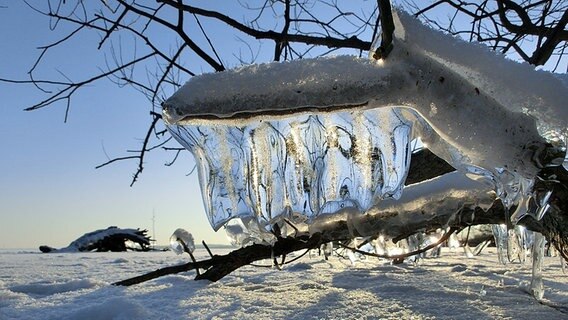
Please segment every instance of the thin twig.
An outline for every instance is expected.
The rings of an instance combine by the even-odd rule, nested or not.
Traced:
[[[203,239],[202,241],[202,245],[204,246],[208,253],[210,257],[213,257],[213,255],[209,247]]]

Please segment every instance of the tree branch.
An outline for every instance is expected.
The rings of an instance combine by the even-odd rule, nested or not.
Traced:
[[[568,23],[568,11],[565,11],[562,17],[554,29],[550,32],[544,35],[547,39],[533,54],[528,63],[535,65],[544,65],[549,59],[557,46],[562,40],[561,34],[566,33],[568,34],[565,30],[566,26]]]
[[[192,50],[212,67],[217,71],[223,71],[225,70],[224,66],[223,66],[216,61],[204,51],[184,32],[183,27],[180,27],[169,22],[154,15],[150,14],[131,5],[127,3],[123,0],[115,0],[125,7],[125,9],[129,10],[137,14],[161,25],[167,28],[176,32],[188,47]],[[179,3],[175,2],[176,7],[181,5]],[[184,8],[185,5],[181,4]]]
[[[383,59],[387,57],[393,47],[392,41],[395,28],[392,14],[391,9],[391,5],[389,0],[378,0],[378,7],[380,12],[381,34],[381,43],[379,47],[375,53],[373,53],[373,58],[377,59]]]
[[[354,36],[349,38],[343,39],[331,37],[316,37],[298,34],[284,34],[270,30],[271,31],[260,31],[249,27],[219,12],[207,10],[187,5],[183,5],[183,10],[193,14],[213,18],[218,20],[256,39],[268,39],[280,42],[294,42],[332,47],[351,48],[363,50],[369,50],[371,43],[367,41],[363,41]],[[157,0],[158,2],[167,4],[175,8],[180,6],[177,2],[170,0]]]

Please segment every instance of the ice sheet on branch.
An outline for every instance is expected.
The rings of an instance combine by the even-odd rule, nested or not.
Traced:
[[[567,126],[568,90],[559,79],[548,73],[534,70],[529,66],[509,61],[478,45],[463,42],[427,28],[406,14],[400,14],[393,51],[385,62],[345,56],[253,65],[225,72],[194,77],[164,104],[164,118],[172,135],[194,154],[198,164],[204,204],[213,228],[217,229],[228,222],[229,233],[238,235],[236,243],[272,242],[272,225],[278,224],[282,227],[309,225],[322,215],[333,220],[347,210],[365,214],[385,199],[399,199],[410,161],[410,142],[418,136],[436,154],[470,177],[487,181],[508,206],[519,202],[527,195],[538,166],[535,160],[544,144],[543,132],[551,130],[560,134]]]
[[[495,194],[487,184],[467,178],[462,172],[453,172],[438,177],[405,187],[400,199],[389,198],[380,201],[367,210],[364,214],[350,208],[339,210],[334,214],[326,215],[322,214],[315,218],[309,226],[309,233],[324,233],[330,230],[338,230],[341,224],[348,226],[342,235],[346,238],[373,236],[379,234],[390,238],[399,236],[406,233],[412,229],[411,225],[420,225],[425,221],[437,221],[434,223],[442,225],[456,221],[460,212],[465,209],[481,208],[486,210],[491,207],[496,198]]]

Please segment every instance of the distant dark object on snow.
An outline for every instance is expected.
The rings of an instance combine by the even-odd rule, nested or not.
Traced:
[[[150,245],[150,237],[147,236],[147,230],[133,229],[122,229],[115,226],[112,226],[106,229],[102,229],[87,233],[69,244],[66,248],[57,249],[49,246],[43,245],[39,247],[40,251],[44,253],[53,252],[87,252],[91,251],[104,252],[108,251],[115,252],[121,252],[129,250],[142,251],[147,251],[151,250]]]

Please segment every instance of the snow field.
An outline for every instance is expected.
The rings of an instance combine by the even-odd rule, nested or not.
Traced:
[[[557,319],[568,318],[568,276],[562,273],[558,256],[545,258],[543,273],[546,289],[543,301],[536,301],[528,292],[531,276],[530,264],[512,264],[505,266],[499,264],[494,248],[489,248],[476,258],[468,260],[460,249],[444,249],[441,259],[424,259],[417,265],[392,265],[383,260],[372,258],[358,261],[353,267],[347,259],[334,256],[327,261],[315,255],[305,257],[279,271],[274,269],[249,266],[240,269],[216,283],[194,281],[192,272],[167,276],[130,287],[112,287],[111,283],[163,267],[186,262],[186,256],[177,256],[172,252],[47,254],[0,252],[0,319],[449,319]],[[199,249],[195,251],[199,259],[206,258],[206,251]],[[227,249],[213,250],[217,254],[225,253]],[[270,264],[266,260],[258,264]]]

